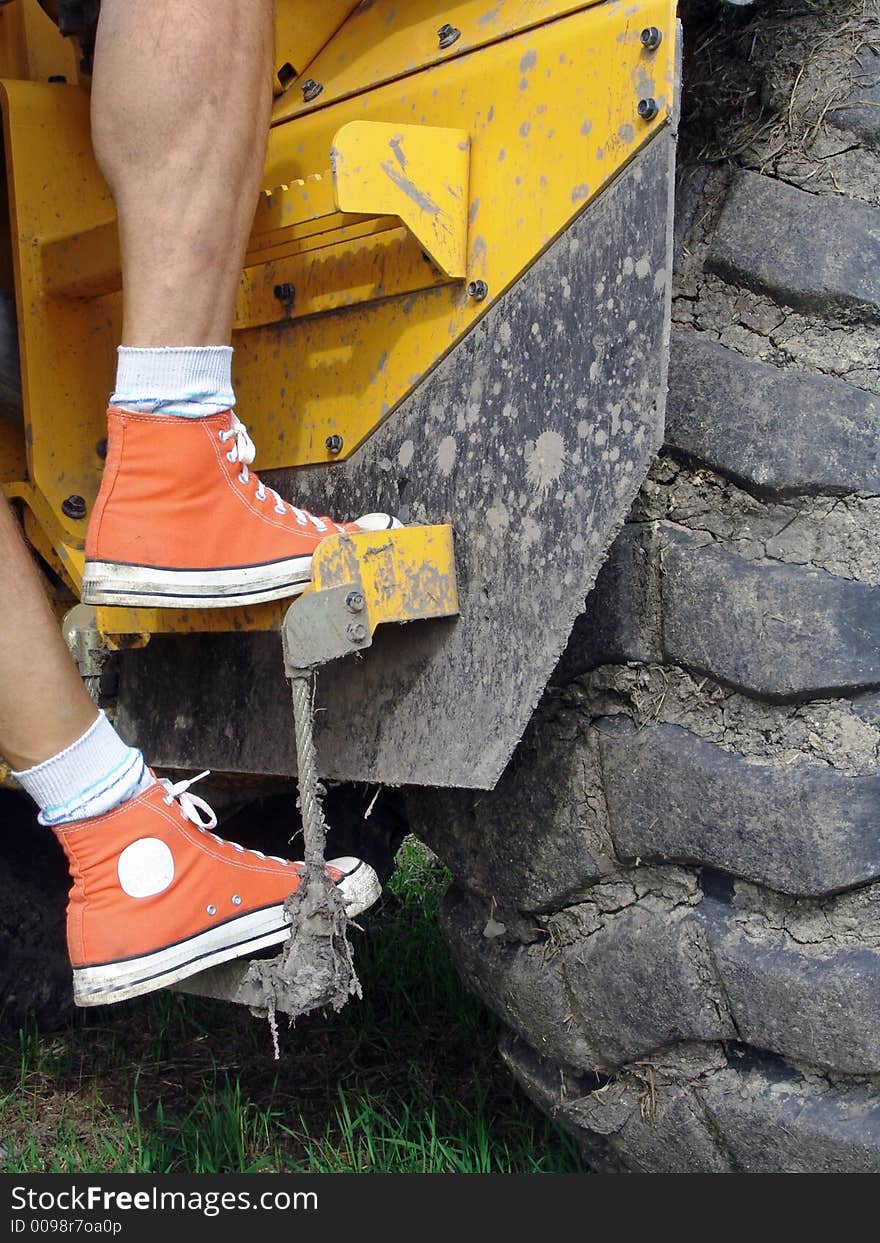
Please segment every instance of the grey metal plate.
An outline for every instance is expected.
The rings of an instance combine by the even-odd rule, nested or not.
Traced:
[[[315,512],[349,515],[385,508],[408,522],[450,522],[455,530],[461,618],[379,629],[369,653],[328,666],[318,677],[318,747],[323,776],[384,783],[490,788],[496,783],[524,729],[662,438],[668,355],[674,137],[662,132],[549,249],[347,463],[303,472],[275,472],[267,481]],[[120,691],[121,722],[157,763],[279,773],[294,771],[289,695],[281,677],[281,649],[273,637],[232,636],[160,641],[128,659]],[[181,716],[182,680],[199,676],[201,701]]]

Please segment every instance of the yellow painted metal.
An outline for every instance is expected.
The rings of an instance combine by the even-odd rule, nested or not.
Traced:
[[[467,131],[420,125],[399,125],[370,121],[353,121],[336,133],[331,149],[337,204],[342,212],[398,216],[420,242],[440,270],[450,277],[463,279],[467,273],[468,189],[470,139]]]
[[[285,600],[266,604],[228,609],[190,610],[96,607],[96,623],[99,632],[110,649],[125,649],[135,646],[143,646],[148,636],[166,633],[200,633],[280,630],[286,605]]]
[[[292,98],[302,98],[299,86],[305,76],[302,72],[360,4],[360,0],[276,0],[276,67],[289,63],[298,76],[291,79],[287,88]]]
[[[463,286],[449,285],[314,317],[271,335],[274,351],[269,352],[263,330],[236,333],[239,397],[260,446],[260,461],[271,467],[333,460],[325,447],[328,436],[340,436],[349,455],[420,381],[638,151],[669,120],[674,94],[675,22],[672,0],[647,0],[627,6],[601,3],[372,90],[319,108],[271,131],[267,175],[272,183],[315,166],[343,124],[354,119],[441,124],[466,130],[471,137],[467,279],[487,282],[487,301],[474,303]],[[639,36],[646,25],[657,25],[666,35],[654,54],[643,49]],[[655,98],[659,115],[647,124],[636,115],[639,99]],[[334,81],[327,77],[324,95],[334,95]],[[378,0],[369,11],[391,11]],[[466,411],[454,411],[449,418],[466,418]],[[336,39],[321,54],[330,57]]]
[[[352,5],[329,5],[308,46],[321,47],[308,72],[321,68],[322,94],[305,108],[293,87],[277,102],[260,204],[239,293],[235,335],[238,406],[258,445],[260,470],[328,462],[327,437],[342,437],[342,458],[353,452],[655,133],[669,121],[674,93],[675,27],[673,0],[573,4],[548,0],[439,4],[421,0],[372,0],[342,22]],[[64,516],[60,502],[72,493],[93,501],[99,483],[106,397],[112,382],[121,311],[113,207],[90,150],[87,95],[84,89],[6,80],[2,92],[28,443],[26,480],[0,467],[0,481],[27,505],[73,586],[80,581],[84,525]],[[412,127],[460,132],[470,140],[465,261],[445,255],[446,271],[487,283],[488,295],[482,303],[468,297],[465,284],[439,272],[385,203],[336,203],[328,170],[338,134],[389,134],[389,130],[357,130],[366,122],[401,132]],[[108,634],[142,634],[172,630],[276,626],[277,613],[246,609],[182,615],[104,609]],[[283,41],[293,29],[294,0],[279,0],[279,57],[301,68]],[[461,38],[447,51],[437,49],[437,26],[447,21],[462,29]],[[651,24],[665,34],[657,52],[644,49],[638,33]],[[637,116],[638,100],[650,96],[658,103],[657,117],[646,123]],[[280,303],[274,287],[287,283],[297,286],[293,306]],[[468,409],[449,411],[450,427],[467,425]]]
[[[313,558],[311,593],[351,584],[358,585],[364,596],[366,607],[363,615],[372,635],[379,624],[453,616],[459,612],[452,527],[446,524],[349,535],[330,536],[319,545]]]
[[[402,221],[419,245],[409,248],[416,258],[425,250],[444,276],[462,279],[466,271],[468,158],[469,142],[467,132],[436,127],[382,125],[374,122],[353,122],[336,134],[331,147],[332,170],[263,192],[257,210],[236,304],[235,327],[243,328],[278,322],[282,316],[274,289],[281,282],[294,284],[298,295],[287,319],[374,298],[429,287],[439,282],[425,265],[408,263],[398,242],[391,263],[384,257],[381,265],[357,263],[371,252],[359,239],[395,229]],[[112,216],[88,229],[41,244],[44,295],[91,298],[121,290],[122,277],[116,216]],[[310,252],[334,246],[335,253],[317,267]],[[327,260],[334,265],[334,281],[326,281]]]
[[[56,26],[35,0],[14,0],[0,8],[0,78],[14,78],[48,82],[49,77],[64,76],[71,84],[79,80],[77,51],[73,42],[60,34]]]
[[[334,39],[327,41],[302,70],[298,81],[275,105],[272,124],[278,124],[352,94],[356,94],[464,54],[600,2],[596,0],[464,0],[405,0],[374,0],[354,11]],[[279,25],[277,50],[281,60],[291,59],[283,49],[297,46],[297,26]],[[305,101],[296,86],[306,79],[317,80],[324,88],[313,101]],[[448,24],[461,33],[447,48],[440,47],[439,26]],[[618,14],[632,5],[616,4]]]
[[[106,433],[104,411],[114,369],[119,327],[119,299],[55,299],[45,295],[41,250],[43,241],[89,229],[112,214],[109,194],[96,168],[89,140],[89,96],[79,87],[6,80],[0,83],[14,253],[27,453],[27,481],[19,490],[7,485],[6,492],[19,496],[35,515],[74,580],[79,583],[84,525],[63,515],[62,502],[70,494],[92,499],[97,489],[102,462],[96,448]]]

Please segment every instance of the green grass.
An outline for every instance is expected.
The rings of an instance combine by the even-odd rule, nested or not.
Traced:
[[[460,983],[433,918],[449,875],[408,841],[380,906],[353,936],[364,996],[337,1015],[316,1014],[281,1032],[281,1061],[274,1061],[269,1026],[238,1007],[169,993],[102,1010],[86,1011],[74,1026],[60,1033],[23,1032],[0,1041],[0,1170],[7,1172],[464,1172],[574,1172],[583,1170],[574,1142],[527,1102],[496,1057],[497,1020]]]

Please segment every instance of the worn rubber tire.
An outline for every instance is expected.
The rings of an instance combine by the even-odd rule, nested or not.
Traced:
[[[683,135],[678,218],[677,290],[666,446],[611,553],[531,726],[496,790],[486,796],[449,792],[409,800],[414,827],[452,868],[456,879],[442,912],[445,932],[465,978],[506,1022],[501,1054],[528,1093],[577,1135],[596,1169],[648,1171],[879,1171],[880,1165],[880,457],[877,432],[880,413],[880,58],[870,48],[880,28],[875,0],[834,7],[767,4],[710,36],[703,12],[685,33],[704,55],[694,57]],[[700,76],[713,83],[713,105],[700,98]]]

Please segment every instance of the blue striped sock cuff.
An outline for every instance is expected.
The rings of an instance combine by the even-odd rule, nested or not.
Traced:
[[[125,744],[101,711],[95,722],[81,737],[60,753],[35,767],[12,774],[40,807],[40,823],[52,826],[84,819],[103,814],[152,784],[153,778],[146,767],[141,752]]]
[[[232,408],[236,402],[231,378],[232,346],[138,348],[119,346],[116,386],[110,400],[111,405],[142,412],[189,417],[203,417]]]

